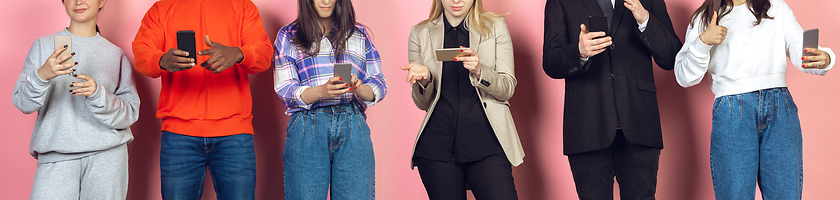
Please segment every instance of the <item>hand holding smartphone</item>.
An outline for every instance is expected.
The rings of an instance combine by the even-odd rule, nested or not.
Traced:
[[[337,63],[335,64],[334,65],[334,75],[335,77],[339,77],[343,80],[341,81],[344,82],[351,87],[354,85],[351,81],[352,69],[352,64],[348,63]]]
[[[470,55],[462,51],[466,50],[470,48],[446,48],[444,49],[436,49],[435,52],[436,57],[437,61],[454,61],[456,57]]]
[[[819,38],[819,29],[810,29],[812,30],[808,30],[803,33],[803,56],[817,56],[817,54],[805,51],[805,48],[818,48]],[[815,61],[811,61],[805,60],[807,61],[803,61],[803,64],[813,62]]]

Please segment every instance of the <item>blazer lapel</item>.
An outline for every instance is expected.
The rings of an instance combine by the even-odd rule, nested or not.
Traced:
[[[472,28],[471,27],[469,31],[470,43],[469,42],[470,47],[469,48],[476,52],[479,52],[479,49],[480,43],[482,40],[481,36],[478,32],[478,31]]]
[[[443,48],[444,39],[443,38],[444,33],[443,22],[442,17],[444,16],[442,15],[436,19],[431,21],[433,26],[429,28],[430,42],[433,48],[431,53],[434,58],[435,55],[434,50]],[[432,70],[432,74],[438,76],[439,76],[442,69],[442,61],[435,61],[436,68]]]
[[[624,0],[615,0],[614,10],[612,23],[611,26],[611,33],[610,37],[615,38],[615,35],[617,35],[619,28],[621,24],[621,20],[624,18],[624,14],[625,10],[629,10],[624,6]]]
[[[601,10],[600,11],[600,7],[598,4],[597,0],[581,0],[582,3],[586,6],[588,11],[589,11],[590,15],[603,14]]]

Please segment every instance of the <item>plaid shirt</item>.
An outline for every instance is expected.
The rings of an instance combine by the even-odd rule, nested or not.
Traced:
[[[322,36],[320,50],[316,56],[309,56],[299,49],[292,41],[297,30],[295,22],[281,28],[276,38],[274,58],[275,62],[274,73],[274,90],[287,108],[286,114],[291,116],[294,112],[309,110],[317,107],[349,103],[355,100],[359,102],[362,110],[382,100],[387,92],[385,77],[381,70],[380,57],[378,52],[368,38],[366,29],[359,24],[355,25],[363,32],[354,32],[351,37],[347,40],[345,53],[340,63],[349,63],[353,65],[352,72],[366,85],[371,87],[375,96],[374,102],[365,101],[351,93],[346,93],[333,98],[322,99],[307,105],[300,97],[305,89],[324,84],[334,75],[333,62],[335,58],[335,53],[328,38]]]

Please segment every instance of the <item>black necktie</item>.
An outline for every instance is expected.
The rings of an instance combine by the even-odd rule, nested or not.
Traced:
[[[611,23],[613,16],[613,11],[614,9],[611,0],[597,0],[601,9],[602,13],[607,16],[608,22],[608,29],[611,29]]]

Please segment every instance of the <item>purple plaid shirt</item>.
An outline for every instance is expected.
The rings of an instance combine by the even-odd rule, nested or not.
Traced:
[[[286,114],[291,116],[294,112],[309,110],[317,107],[349,103],[355,100],[359,102],[362,110],[382,100],[387,92],[385,77],[381,70],[379,53],[368,38],[366,29],[360,24],[355,25],[363,32],[354,32],[351,37],[347,40],[345,53],[340,63],[349,63],[353,65],[352,72],[366,85],[371,87],[375,95],[374,101],[365,101],[351,93],[346,93],[337,97],[319,100],[311,104],[307,104],[301,99],[301,95],[305,89],[324,84],[334,75],[333,62],[335,53],[328,38],[322,36],[320,50],[316,56],[310,56],[299,50],[297,46],[292,43],[297,28],[294,22],[280,29],[275,42],[274,90],[287,108]]]

